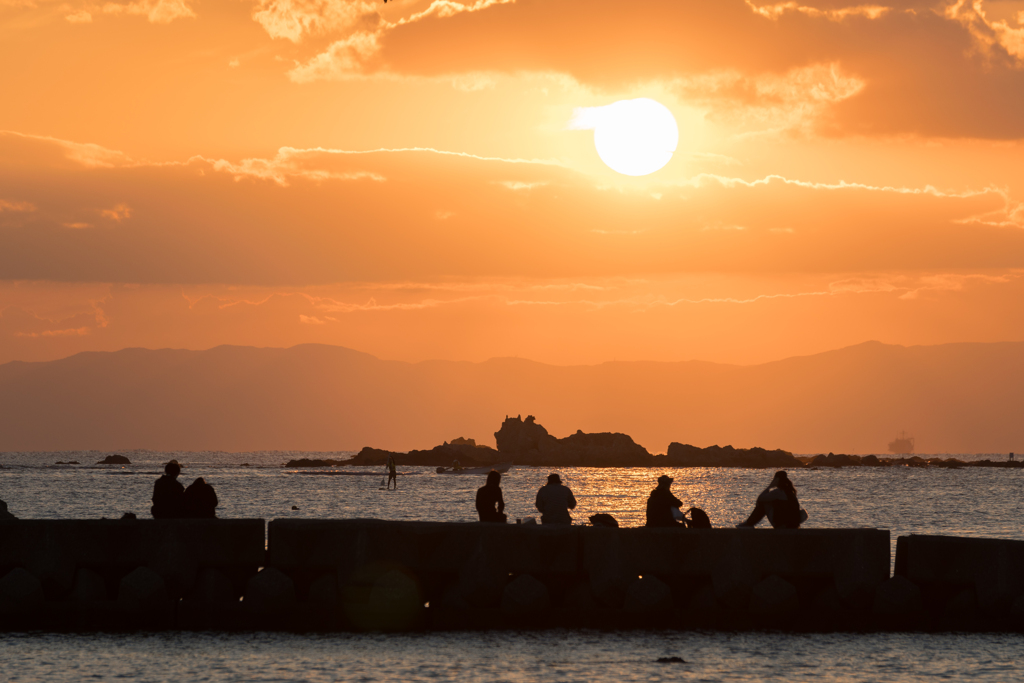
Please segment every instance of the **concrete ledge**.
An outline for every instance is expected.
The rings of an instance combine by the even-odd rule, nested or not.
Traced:
[[[255,572],[265,561],[264,522],[258,519],[245,520],[195,519],[191,520],[23,520],[0,522],[0,577],[16,567],[25,568],[41,582],[47,600],[71,599],[78,570],[87,569],[103,578],[109,599],[116,597],[120,580],[133,570],[145,566],[163,577],[171,597],[182,597],[192,589],[202,568],[216,568],[233,575]],[[239,577],[239,595],[244,581]]]
[[[928,535],[910,535],[897,538],[895,574],[912,582],[921,589],[925,609],[949,618],[969,619],[975,617],[1016,619],[1012,605],[1024,595],[1024,541]]]
[[[754,586],[771,577],[794,588],[786,604],[790,612],[819,603],[836,604],[838,610],[869,610],[875,589],[890,577],[889,531],[870,529],[751,530],[747,529],[688,530],[635,528],[623,529],[468,523],[397,522],[374,520],[274,520],[268,524],[268,564],[294,579],[300,604],[314,602],[312,586],[333,578],[341,597],[364,594],[383,576],[396,570],[410,576],[427,608],[422,620],[430,627],[455,628],[502,622],[502,614],[509,616],[507,593],[523,583],[546,595],[550,609],[542,619],[541,610],[530,610],[532,623],[610,623],[651,623],[629,616],[652,610],[639,608],[646,584],[662,587],[656,618],[667,625],[695,623],[757,624],[749,616]],[[351,615],[353,609],[342,607],[343,614]]]
[[[262,520],[17,521],[0,523],[0,630],[59,629],[379,630],[573,627],[823,631],[940,630],[1024,631],[1024,542],[915,535],[898,539],[897,577],[889,578],[889,531],[870,529],[749,530],[622,529],[362,520],[288,520],[270,521],[265,550]]]

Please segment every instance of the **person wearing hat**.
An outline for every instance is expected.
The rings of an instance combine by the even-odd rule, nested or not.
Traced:
[[[657,486],[651,493],[648,499],[646,509],[646,527],[665,527],[686,526],[685,522],[677,521],[672,509],[680,509],[683,503],[671,493],[670,486],[674,480],[665,474],[657,479]]]
[[[538,492],[535,503],[538,510],[542,513],[540,521],[544,524],[562,524],[571,525],[572,520],[568,510],[576,508],[577,503],[570,489],[562,484],[560,477],[557,473],[553,473],[548,476],[547,484],[541,487]]]

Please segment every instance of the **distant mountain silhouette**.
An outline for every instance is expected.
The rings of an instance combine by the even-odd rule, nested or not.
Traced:
[[[883,453],[896,432],[904,429],[916,435],[918,453],[1024,451],[1024,342],[904,347],[870,342],[839,350],[752,366],[736,366],[699,362],[613,362],[592,366],[561,367],[505,357],[480,363],[437,361],[410,363],[383,360],[339,346],[302,345],[286,349],[223,346],[204,351],[127,349],[108,353],[88,352],[52,362],[0,364],[0,450],[126,449],[355,450],[365,446],[395,450],[424,449],[463,434],[487,445],[506,415],[536,414],[558,438],[577,432],[622,432],[653,453],[664,453],[670,443],[776,448],[798,453]]]

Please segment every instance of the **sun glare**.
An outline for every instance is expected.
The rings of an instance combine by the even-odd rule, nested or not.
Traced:
[[[577,109],[569,127],[577,129],[593,129],[595,146],[599,156],[605,164],[617,172],[628,176],[641,176],[650,174],[662,168],[670,161],[677,146],[679,137],[677,123],[671,112],[663,104],[648,98],[619,101],[602,107]]]

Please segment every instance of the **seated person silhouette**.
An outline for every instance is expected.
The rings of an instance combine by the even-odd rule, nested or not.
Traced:
[[[181,469],[176,460],[172,460],[165,465],[164,470],[165,474],[156,481],[152,498],[153,504],[151,511],[154,518],[161,519],[179,518],[184,516],[184,488],[177,478],[180,473]]]
[[[201,476],[195,480],[184,492],[184,516],[191,518],[216,518],[215,509],[218,504],[218,500],[213,487],[207,483]]]
[[[681,508],[682,502],[671,493],[670,488],[673,478],[663,475],[657,479],[657,486],[651,493],[647,501],[646,510],[646,527],[671,527],[686,526],[685,522],[678,521],[672,511]]]
[[[763,518],[767,517],[772,526],[777,529],[794,529],[799,528],[800,524],[807,519],[806,513],[800,508],[795,488],[789,479],[786,471],[778,471],[767,488],[758,497],[754,510],[746,521],[735,526],[742,528],[755,527]]]
[[[500,487],[501,474],[493,470],[488,473],[485,485],[478,489],[476,497],[476,506],[481,522],[492,522],[505,523],[508,517],[503,513],[505,506],[502,491]]]
[[[539,489],[535,503],[537,509],[542,513],[541,520],[542,524],[560,524],[571,525],[572,521],[569,511],[578,505],[570,489],[566,486],[562,485],[560,477],[557,473],[553,473],[548,476],[547,483]]]

